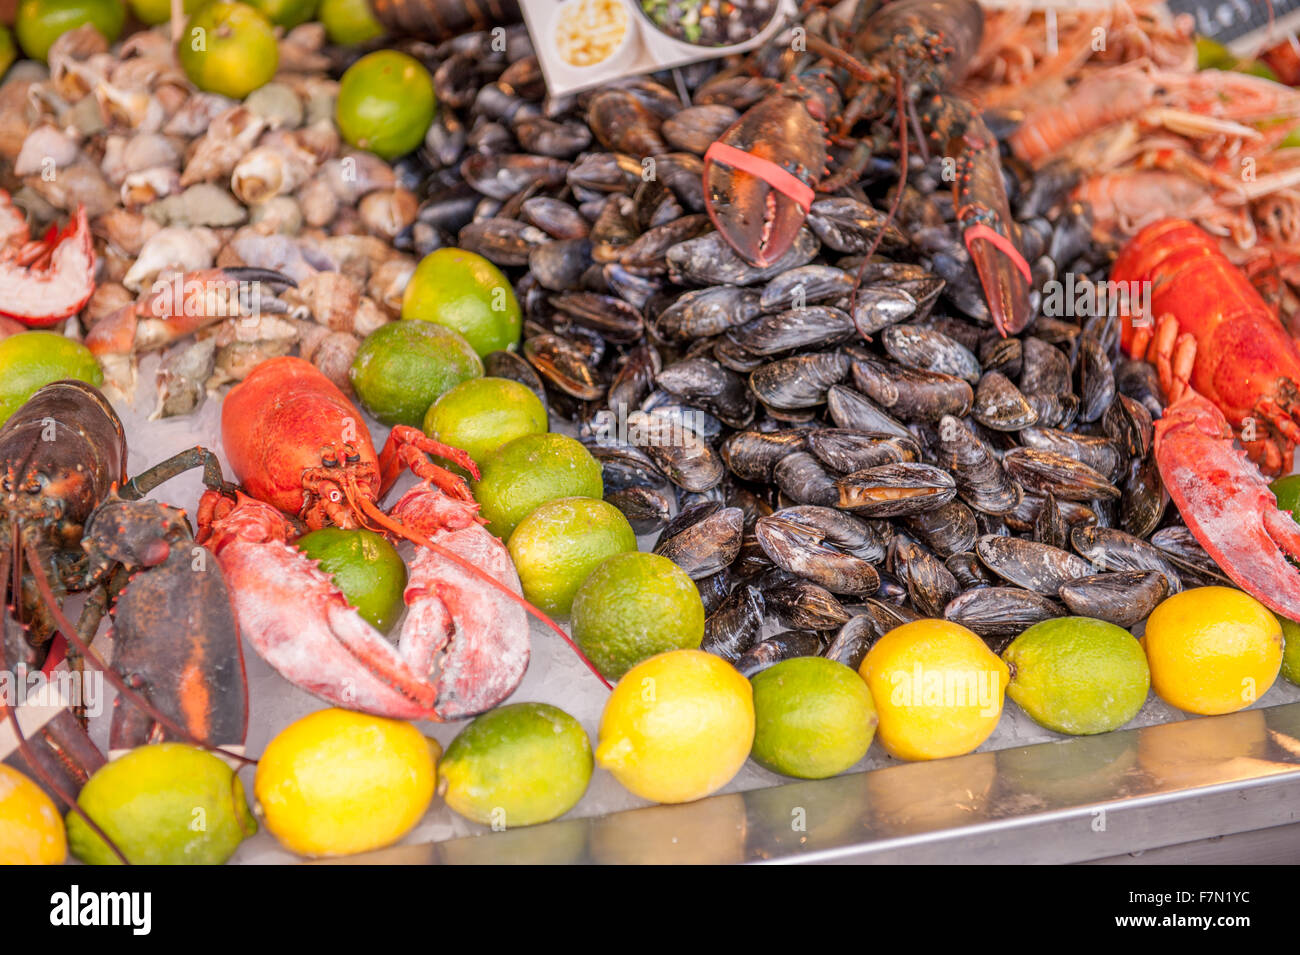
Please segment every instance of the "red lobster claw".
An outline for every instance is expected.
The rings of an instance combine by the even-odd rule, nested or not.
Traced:
[[[813,201],[813,186],[824,172],[828,159],[822,123],[811,114],[804,100],[778,92],[752,106],[707,149],[703,162],[704,201],[708,214],[723,238],[750,264],[763,268],[778,260],[792,245]]]
[[[217,508],[209,541],[229,581],[241,628],[259,654],[286,679],[334,704],[394,718],[444,721],[476,715],[498,704],[514,691],[527,669],[530,646],[528,620],[521,606],[433,550],[417,547],[404,596],[408,609],[396,646],[362,619],[329,577],[287,540],[294,534],[285,517],[274,508],[240,494],[233,507]],[[506,547],[479,524],[476,506],[451,498],[425,482],[409,490],[393,509],[393,516],[520,594],[521,588]]]
[[[1300,619],[1300,571],[1287,560],[1287,555],[1300,558],[1300,527],[1288,512],[1278,510],[1276,498],[1258,469],[1232,443],[1232,431],[1224,416],[1212,402],[1191,389],[1155,423],[1155,456],[1165,486],[1192,534],[1230,578],[1271,610],[1291,620]]]

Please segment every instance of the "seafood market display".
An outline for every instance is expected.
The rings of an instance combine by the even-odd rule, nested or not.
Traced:
[[[960,0],[805,5],[762,47],[576,93],[551,93],[515,4],[343,0],[312,15],[212,0],[188,24],[214,34],[201,50],[164,22],[120,36],[95,19],[50,28],[33,2],[14,25],[24,54],[0,82],[0,668],[56,686],[111,685],[111,716],[72,692],[51,707],[0,694],[0,861],[223,862],[263,853],[328,856],[603,811],[1004,747],[1009,722],[1053,738],[1276,702],[1300,677],[1300,477],[1290,475],[1300,434],[1300,348],[1293,338],[1299,102],[1294,89],[1199,49],[1191,27],[1149,0],[1043,15]],[[706,49],[749,41],[786,13],[776,2],[569,1],[551,29],[574,67],[607,60],[634,23]],[[124,807],[145,794],[160,808],[147,824]],[[155,454],[161,436],[184,435],[187,451]]]

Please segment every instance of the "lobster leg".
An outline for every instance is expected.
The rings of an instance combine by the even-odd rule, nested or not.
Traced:
[[[202,467],[204,487],[223,492],[233,492],[234,486],[225,481],[219,460],[212,451],[200,445],[178,453],[172,457],[157,464],[126,482],[119,493],[123,500],[139,500],[167,481],[197,467]]]
[[[1175,403],[1188,391],[1195,362],[1197,347],[1195,337],[1187,333],[1181,333],[1177,319],[1167,312],[1156,321],[1154,336],[1149,328],[1136,329],[1133,350],[1134,355],[1143,355],[1156,369],[1161,388],[1170,404]]]
[[[77,621],[77,631],[88,645],[92,640],[109,608],[110,601],[108,584],[99,583],[91,588]],[[85,661],[83,656],[72,644],[66,645],[68,667],[74,672],[85,674]],[[84,723],[85,717],[82,706],[77,708],[77,715]]]
[[[473,497],[463,479],[454,473],[431,462],[425,455],[430,454],[447,459],[464,468],[476,479],[480,476],[478,466],[464,451],[433,440],[411,426],[398,425],[391,431],[379,457],[381,476],[381,495],[389,490],[404,468],[409,468],[416,476],[429,481],[452,497],[473,503]]]

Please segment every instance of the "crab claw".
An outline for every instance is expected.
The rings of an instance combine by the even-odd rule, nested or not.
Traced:
[[[272,296],[263,295],[263,287],[269,287],[273,292],[297,285],[290,277],[273,270],[253,267],[212,268],[160,278],[145,296],[101,318],[87,334],[85,343],[104,368],[106,380],[129,400],[135,393],[134,357],[139,353],[163,348],[204,328],[228,318],[255,315],[263,311],[282,310],[285,306]]]
[[[94,272],[95,260],[91,235],[84,207],[79,207],[63,232],[53,231],[41,242],[24,244],[20,255],[13,252],[18,246],[10,245],[0,257],[0,314],[17,320],[30,327],[50,326],[78,312],[89,299],[95,288]]]
[[[710,218],[727,243],[750,264],[761,268],[773,264],[789,249],[804,222],[813,197],[813,187],[825,170],[827,155],[823,125],[809,110],[805,100],[777,92],[751,107],[708,148],[703,161],[704,202]]]
[[[1300,619],[1300,571],[1287,560],[1287,555],[1300,558],[1300,527],[1288,513],[1278,509],[1276,498],[1258,469],[1232,443],[1232,431],[1225,418],[1215,405],[1191,389],[1155,423],[1155,456],[1165,486],[1192,534],[1230,578],[1271,610],[1291,620]]]

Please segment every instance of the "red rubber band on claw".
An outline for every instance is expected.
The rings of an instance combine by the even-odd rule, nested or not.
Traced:
[[[56,632],[48,651],[46,660],[40,671],[47,676],[51,674],[57,666],[67,658],[67,641],[61,632]]]
[[[963,237],[968,251],[973,255],[972,242],[978,239],[984,239],[993,243],[996,248],[1010,258],[1027,282],[1032,282],[1030,266],[1019,251],[1011,241],[986,224],[979,223],[965,230]]]
[[[813,189],[781,166],[769,160],[715,140],[708,148],[704,156],[704,163],[717,161],[755,176],[795,202],[806,215],[809,211],[814,197]]]

